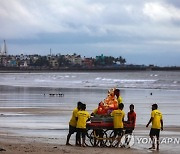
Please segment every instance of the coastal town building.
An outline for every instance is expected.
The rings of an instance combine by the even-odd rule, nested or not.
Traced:
[[[93,60],[93,58],[85,58],[84,56],[84,59],[82,63],[84,67],[90,68],[94,67]]]
[[[82,64],[83,58],[82,60],[81,55],[78,55],[74,53],[73,55],[68,55],[70,54],[65,55],[65,58],[69,60],[72,65],[77,65],[81,66]]]
[[[92,69],[113,69],[117,70],[120,69],[125,70],[123,69],[134,70],[138,69],[141,70],[151,70],[158,69],[158,67],[153,65],[146,66],[144,65],[140,65],[126,64],[126,59],[120,56],[119,57],[105,56],[102,54],[95,57],[96,58],[90,57],[80,57],[82,56],[75,53],[73,54],[68,54],[64,55],[60,54],[61,53],[55,55],[51,54],[50,54],[46,56],[42,56],[37,54],[29,55],[19,54],[21,55],[10,55],[8,54],[6,41],[4,40],[2,45],[0,49],[0,69],[44,69],[42,70],[49,69],[57,69],[55,70],[62,69]],[[179,69],[176,66],[175,69]]]
[[[0,55],[5,55],[6,56],[8,54],[6,42],[4,39],[3,44],[0,49]]]
[[[56,55],[57,56],[49,55],[47,59],[48,59],[50,66],[54,68],[58,68],[59,66],[58,60],[58,56]]]

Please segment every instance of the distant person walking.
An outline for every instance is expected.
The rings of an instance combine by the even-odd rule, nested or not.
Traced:
[[[162,113],[158,110],[158,106],[157,104],[153,104],[152,107],[151,117],[147,125],[146,126],[147,128],[152,121],[152,126],[150,132],[150,134],[149,135],[152,141],[152,147],[148,148],[151,149],[155,149],[155,138],[154,138],[156,135],[157,143],[157,150],[159,150],[159,140],[160,130],[163,130],[163,122]]]
[[[81,108],[82,104],[83,103],[79,102],[78,101],[77,106],[73,111],[72,116],[69,122],[69,132],[67,136],[66,145],[71,145],[69,142],[71,135],[75,133],[77,130],[76,131],[77,121],[76,119],[77,113]],[[78,144],[77,133],[76,135],[76,146]]]

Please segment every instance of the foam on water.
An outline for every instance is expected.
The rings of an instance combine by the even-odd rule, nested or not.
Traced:
[[[164,75],[164,72],[158,72],[155,74],[151,74],[148,72],[137,72],[133,73],[125,72],[123,73],[15,73],[1,74],[0,79],[0,85],[20,86],[29,87],[64,87],[80,88],[87,87],[94,87],[101,88],[116,87],[133,88],[137,88],[164,89],[179,89],[180,91],[180,78],[179,80],[180,73],[178,72],[165,72],[168,74]]]

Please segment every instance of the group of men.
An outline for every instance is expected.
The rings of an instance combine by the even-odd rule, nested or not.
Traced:
[[[81,146],[85,146],[85,142],[86,128],[86,123],[89,119],[90,118],[90,114],[86,111],[86,104],[81,103],[83,102],[79,102],[78,101],[77,106],[73,111],[71,119],[69,123],[69,132],[67,136],[66,146],[67,145],[72,145],[69,142],[70,138],[73,133],[77,132],[76,135],[76,145],[79,146],[77,145]],[[81,145],[81,141],[82,139],[82,143]]]
[[[70,145],[69,141],[72,134],[76,132],[76,145],[81,146],[85,146],[86,127],[86,123],[89,119],[90,118],[90,114],[86,111],[86,105],[78,101],[77,106],[73,111],[71,119],[69,123],[69,132],[67,136],[67,138],[66,145]],[[148,148],[151,149],[155,149],[155,139],[154,137],[156,137],[157,141],[156,146],[157,144],[157,148],[156,149],[159,150],[159,138],[160,130],[163,130],[163,124],[162,113],[158,110],[158,106],[157,104],[153,104],[152,107],[151,118],[146,126],[147,128],[151,122],[152,124],[152,126],[149,135],[152,141],[152,147]],[[118,103],[118,108],[112,111],[110,114],[113,118],[114,132],[115,137],[117,135],[121,137],[122,137],[123,133],[124,126],[124,122],[125,112],[123,111],[124,105],[122,102],[122,98],[120,96],[120,92],[121,91],[117,90],[115,92],[117,97]],[[136,119],[136,114],[134,110],[134,106],[132,103],[129,107],[130,110],[127,115],[127,122],[131,123],[132,129],[127,129],[125,132],[125,134],[132,134],[133,131],[135,127]],[[92,114],[96,114],[95,110]],[[82,143],[81,145],[81,141],[82,139]]]

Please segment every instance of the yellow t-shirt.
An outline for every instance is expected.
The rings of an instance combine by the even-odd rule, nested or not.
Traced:
[[[151,117],[153,118],[152,123],[152,128],[158,129],[162,128],[161,127],[162,113],[158,110],[153,110],[151,113]]]
[[[77,123],[77,120],[76,120],[78,109],[76,107],[73,111],[72,116],[69,123],[71,126],[76,127]]]
[[[77,117],[78,119],[76,128],[86,128],[86,122],[88,119],[89,117],[90,119],[90,114],[86,111],[80,111],[77,113]]]
[[[120,95],[117,99],[118,103],[119,104],[123,102],[123,100],[121,96]]]
[[[123,110],[117,109],[119,110],[114,110],[111,114],[111,116],[115,117],[113,118],[114,128],[123,128],[124,127],[123,123],[123,119],[125,116],[125,114]]]

